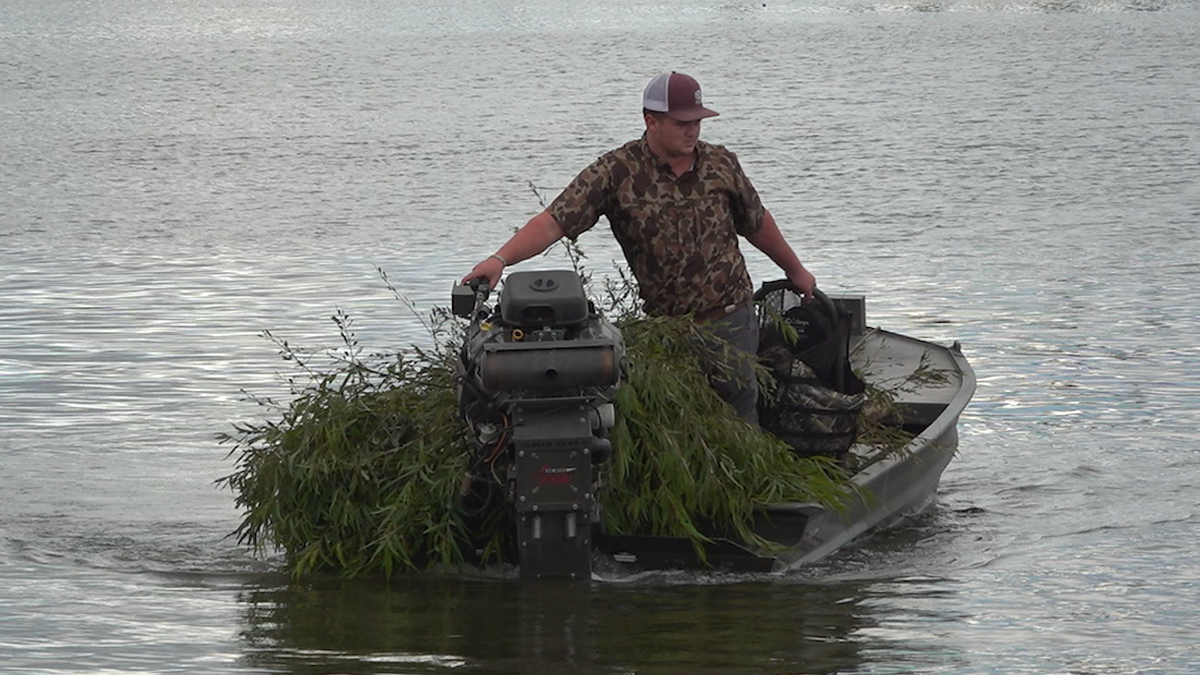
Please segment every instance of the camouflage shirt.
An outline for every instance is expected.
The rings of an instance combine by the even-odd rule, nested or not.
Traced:
[[[698,157],[692,170],[677,178],[667,162],[654,156],[644,137],[605,154],[581,172],[547,209],[572,240],[593,226],[601,216],[606,216],[637,281],[646,312],[657,316],[709,312],[716,307],[752,300],[752,286],[736,235],[751,236],[763,225],[764,209],[756,191],[743,172],[734,153],[719,145],[697,142]]]

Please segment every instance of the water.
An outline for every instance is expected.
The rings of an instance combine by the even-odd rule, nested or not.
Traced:
[[[190,673],[1194,673],[1200,666],[1200,554],[1196,553],[1200,407],[1200,238],[1200,5],[1192,1],[792,2],[489,2],[269,1],[9,0],[0,9],[0,641],[0,671],[7,673],[185,672]],[[446,301],[449,286],[597,154],[637,134],[640,87],[653,74],[674,67],[699,77],[719,118],[705,122],[704,137],[734,147],[788,237],[828,291],[868,294],[869,323],[941,342],[960,340],[981,380],[935,508],[814,568],[777,578],[674,574],[630,581],[533,585],[493,579],[399,579],[391,585],[316,578],[293,584],[227,537],[239,521],[230,496],[212,483],[233,469],[214,434],[262,413],[242,394],[281,395],[287,368],[261,330],[304,347],[335,343],[334,311],[348,311],[366,347],[388,349],[428,340],[418,314]],[[602,226],[581,239],[591,266],[602,274],[620,254]],[[777,276],[764,256],[749,254],[756,282]],[[418,310],[416,315],[385,287],[380,269]]]

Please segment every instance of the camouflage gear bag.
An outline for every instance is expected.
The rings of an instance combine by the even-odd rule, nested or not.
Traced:
[[[819,455],[841,457],[851,448],[857,436],[859,415],[865,400],[865,386],[849,368],[850,317],[836,309],[832,302],[817,290],[818,299],[805,304],[786,282],[772,282],[764,285],[755,296],[760,302],[760,338],[759,356],[775,378],[777,386],[770,392],[761,392],[759,402],[759,419],[762,427],[788,443],[796,454],[804,457]],[[796,339],[792,342],[781,322],[795,330]]]

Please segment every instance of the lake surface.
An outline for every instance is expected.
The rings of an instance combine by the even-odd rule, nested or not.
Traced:
[[[421,3],[377,0],[6,0],[0,7],[0,665],[2,673],[949,673],[1192,674],[1200,670],[1200,432],[1200,2],[1166,0],[637,2],[633,0]],[[213,484],[234,467],[215,435],[264,413],[243,395],[284,396],[288,369],[262,331],[310,348],[336,343],[335,311],[348,312],[365,347],[391,350],[429,341],[419,317],[448,300],[450,286],[600,153],[640,134],[640,89],[651,76],[672,68],[697,76],[719,117],[705,122],[704,137],[734,148],[786,235],[829,293],[866,293],[869,323],[937,342],[960,341],[979,377],[978,394],[962,419],[960,448],[930,511],[807,570],[771,577],[676,574],[578,584],[523,584],[501,579],[400,578],[390,585],[313,577],[294,584],[228,537],[239,521],[232,495]],[[607,273],[620,253],[602,225],[580,239],[593,272]],[[763,255],[747,254],[756,283],[779,276]],[[556,255],[523,266],[564,264]],[[381,270],[408,301],[392,296]]]

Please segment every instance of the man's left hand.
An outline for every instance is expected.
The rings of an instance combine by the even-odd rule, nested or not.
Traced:
[[[806,269],[801,266],[800,270],[788,275],[788,279],[797,289],[801,291],[806,299],[811,299],[813,296],[813,292],[816,287],[816,278]]]

